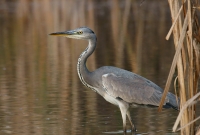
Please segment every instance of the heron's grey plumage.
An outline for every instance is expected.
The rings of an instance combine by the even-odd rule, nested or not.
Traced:
[[[84,39],[89,41],[88,47],[82,52],[78,60],[77,66],[77,70],[79,77],[81,81],[85,86],[90,88],[102,96],[106,100],[111,103],[119,107],[122,115],[123,123],[123,129],[126,133],[126,115],[127,115],[132,127],[132,130],[135,130],[134,124],[132,122],[130,114],[129,108],[136,105],[144,105],[159,106],[163,91],[159,86],[147,79],[141,76],[126,70],[121,69],[116,67],[108,66],[104,66],[99,68],[92,72],[87,69],[86,64],[87,59],[94,51],[96,47],[96,41],[97,41],[95,33],[90,29],[86,27],[83,27],[68,31],[62,32],[58,32],[50,34],[51,35],[65,36],[69,38]],[[178,109],[179,105],[179,98],[177,103],[175,95],[169,92],[168,93],[164,103],[164,107]]]
[[[160,100],[162,96],[162,89],[150,81],[146,80],[142,77],[137,75],[132,74],[133,77],[129,77],[129,78],[125,76],[117,76],[117,75],[112,73],[108,73],[103,75],[102,78],[103,85],[107,93],[111,96],[116,98],[120,97],[120,98],[128,103],[140,104],[145,105],[150,105],[159,106]],[[167,103],[172,104],[170,100],[169,100],[171,93],[169,95],[169,92],[165,100],[164,105]]]

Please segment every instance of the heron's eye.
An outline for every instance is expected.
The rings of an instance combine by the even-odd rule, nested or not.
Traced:
[[[76,32],[79,34],[80,34],[84,33],[81,31]]]

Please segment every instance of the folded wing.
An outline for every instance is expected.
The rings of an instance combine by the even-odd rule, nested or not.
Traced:
[[[112,73],[108,73],[110,74],[104,74],[102,77],[102,83],[105,90],[109,95],[115,98],[119,98],[129,103],[134,103],[146,105],[151,105],[158,106],[161,98],[162,96],[162,92],[159,88],[158,90],[158,86],[155,87],[152,85],[147,81],[142,80],[134,78],[134,79],[127,78],[122,76],[118,76]],[[165,104],[170,101],[168,100],[170,99],[166,98],[165,103]]]

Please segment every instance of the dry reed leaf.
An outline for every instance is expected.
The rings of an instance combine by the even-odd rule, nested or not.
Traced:
[[[174,84],[174,88],[176,97],[176,101],[178,104],[178,99],[176,87],[176,83],[178,78],[178,75],[175,79]],[[180,110],[180,105],[179,108]]]
[[[175,69],[177,61],[178,61],[179,55],[181,53],[181,49],[182,47],[183,41],[185,37],[188,24],[188,12],[187,12],[184,22],[181,34],[178,42],[177,47],[174,58],[173,59],[172,65],[170,71],[170,73],[169,73],[165,88],[160,102],[158,110],[160,112],[162,109],[163,104],[165,100],[167,94],[170,86],[171,84],[172,79]]]
[[[169,40],[169,38],[172,32],[177,21],[183,8],[183,4],[181,7],[182,8],[180,8],[178,13],[169,31],[166,37],[166,40]]]
[[[176,130],[177,131],[181,131],[179,130],[183,129],[196,121],[200,119],[200,116],[198,117],[194,120],[183,126]]]
[[[195,53],[196,59],[196,71],[198,76],[200,76],[200,48],[198,47],[196,42],[194,41],[193,40],[193,45]]]
[[[200,6],[195,6],[197,7],[192,7],[199,10],[200,10]]]
[[[187,110],[187,107],[193,105],[194,100],[195,100],[200,96],[200,92],[198,93],[193,97],[190,99],[185,103],[180,111],[178,116],[176,120],[172,130],[174,131],[172,132],[176,132],[178,130],[176,130],[179,123],[181,119],[181,117],[183,114],[186,108]],[[191,123],[192,122],[189,123],[188,123],[190,126]],[[185,127],[189,125],[187,125],[183,126]],[[198,118],[199,120],[200,115]],[[195,121],[191,121],[193,122]],[[195,120],[196,122],[196,119]]]
[[[188,22],[189,20],[188,24],[189,22],[188,27],[188,34],[190,41],[191,46],[192,44],[192,34],[193,32],[192,27],[193,29],[192,22],[192,15],[191,10],[188,10]],[[188,9],[191,9],[191,3],[192,2],[188,1]]]

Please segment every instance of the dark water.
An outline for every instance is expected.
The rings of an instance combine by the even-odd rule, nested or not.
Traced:
[[[76,28],[82,26],[88,26],[94,30],[98,38],[98,44],[95,52],[89,59],[87,65],[90,71],[104,65],[110,65],[115,66],[129,70],[141,75],[151,80],[160,86],[164,88],[174,53],[174,48],[172,40],[166,41],[165,37],[171,25],[171,21],[169,9],[167,1],[154,0],[146,1],[141,5],[141,1],[119,0],[100,1],[96,0],[61,0],[57,1],[53,0],[16,0],[14,1],[1,1],[0,4],[0,102],[0,134],[3,135],[9,134],[22,135],[34,134],[39,135],[95,135],[122,134],[122,120],[120,112],[118,108],[108,103],[101,97],[81,84],[76,71],[76,63],[80,53],[87,47],[87,42],[84,41],[48,36],[50,32],[62,31]],[[132,108],[131,114],[139,134],[150,134],[155,135],[163,134],[170,135],[172,127],[178,113],[171,109],[162,111],[162,113],[158,113],[157,109],[141,108]],[[127,121],[128,129],[130,129],[130,125]]]

